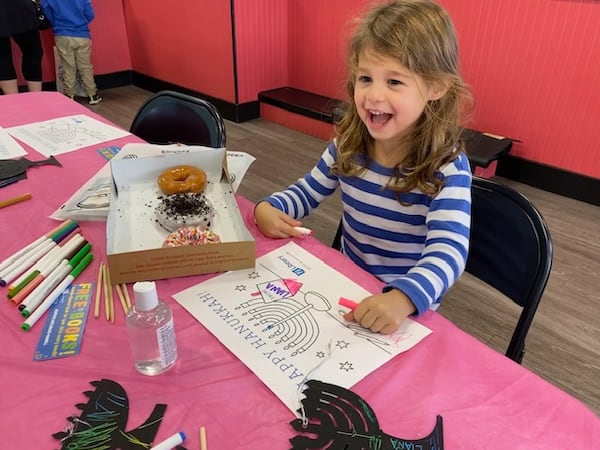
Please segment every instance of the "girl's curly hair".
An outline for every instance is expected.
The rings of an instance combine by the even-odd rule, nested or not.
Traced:
[[[339,175],[353,176],[366,169],[357,161],[369,161],[369,151],[374,142],[360,118],[353,101],[359,56],[365,52],[371,52],[381,56],[394,58],[397,62],[419,76],[430,86],[444,86],[448,90],[440,99],[429,101],[422,115],[410,133],[398,145],[407,144],[411,150],[404,159],[396,166],[395,175],[387,187],[400,194],[416,189],[434,197],[442,187],[443,181],[437,173],[440,167],[456,157],[465,148],[459,139],[462,129],[461,120],[473,103],[469,88],[460,75],[458,65],[458,49],[456,35],[451,19],[443,8],[430,0],[397,0],[374,6],[359,23],[349,43],[349,76],[347,87],[350,100],[347,104],[343,115],[335,126],[336,141],[339,153],[338,162],[333,171]]]

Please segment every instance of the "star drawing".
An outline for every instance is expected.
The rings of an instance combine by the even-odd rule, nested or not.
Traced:
[[[352,365],[353,364],[347,361],[346,362],[340,363],[340,370],[344,370],[347,372],[354,370]]]
[[[349,345],[349,343],[345,341],[341,340],[339,341],[337,341],[336,346],[337,347],[341,349],[344,349],[348,347]]]

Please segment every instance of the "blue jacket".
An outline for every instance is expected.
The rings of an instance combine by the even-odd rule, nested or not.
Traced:
[[[47,17],[53,26],[54,36],[79,37],[83,37],[90,38],[89,23],[94,19],[95,14],[90,0],[41,0],[41,3]]]

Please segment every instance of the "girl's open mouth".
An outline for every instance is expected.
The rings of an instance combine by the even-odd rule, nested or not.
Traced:
[[[369,115],[370,120],[373,124],[378,125],[384,125],[389,121],[392,116],[392,114],[385,113],[381,112],[370,112]]]

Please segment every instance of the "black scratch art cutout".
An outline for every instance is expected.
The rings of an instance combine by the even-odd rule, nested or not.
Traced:
[[[89,398],[87,403],[74,405],[82,412],[79,417],[72,416],[66,418],[70,422],[64,430],[51,435],[56,439],[61,441],[61,450],[93,449],[112,450],[146,450],[151,447],[168,405],[156,404],[152,412],[145,422],[133,430],[126,431],[129,407],[127,395],[122,386],[116,382],[108,379],[89,382],[95,387],[94,391],[85,391],[84,395]],[[177,450],[186,450],[185,446],[176,446]]]
[[[25,179],[26,178],[26,171],[29,167],[33,167],[43,165],[53,165],[62,167],[62,165],[54,156],[50,156],[47,160],[31,161],[24,157],[14,160],[8,160],[0,161],[0,180],[3,180],[12,178]]]
[[[302,401],[302,407],[297,412],[306,419],[299,418],[292,421],[290,425],[298,432],[311,435],[311,437],[299,434],[289,440],[293,447],[289,450],[306,450],[310,449],[333,450],[359,450],[363,449],[384,450],[416,449],[423,450],[443,450],[443,434],[442,417],[438,415],[434,429],[429,435],[421,439],[413,440],[403,439],[386,434],[380,429],[375,413],[365,401],[358,395],[342,387],[313,380],[309,380],[303,393],[305,397]]]

